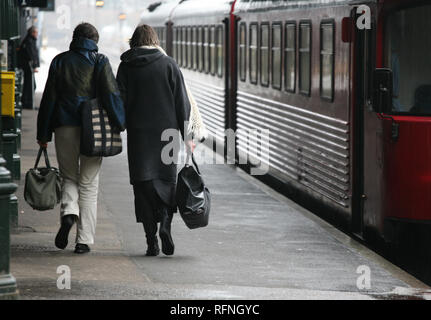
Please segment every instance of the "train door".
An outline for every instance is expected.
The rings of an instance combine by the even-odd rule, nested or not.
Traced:
[[[376,211],[380,210],[380,184],[382,172],[381,156],[377,150],[381,149],[379,146],[382,134],[381,123],[377,114],[373,109],[371,103],[371,85],[372,71],[374,68],[373,49],[373,29],[359,29],[356,24],[357,19],[361,16],[357,14],[357,7],[352,10],[353,31],[352,60],[354,61],[353,66],[353,88],[352,92],[353,96],[353,146],[354,150],[353,169],[354,190],[353,191],[353,208],[352,231],[361,238],[365,237],[365,230],[368,225],[375,225]]]
[[[431,138],[431,61],[428,56],[431,49],[431,37],[429,31],[431,27],[431,6],[429,2],[400,0],[396,1],[383,1],[376,15],[377,24],[369,33],[356,30],[358,44],[356,49],[365,56],[357,59],[358,68],[362,65],[367,71],[357,70],[367,73],[363,76],[369,88],[359,86],[362,98],[357,98],[358,106],[363,110],[357,112],[363,115],[363,192],[358,194],[359,214],[359,227],[364,231],[375,231],[389,241],[396,240],[397,234],[396,229],[403,223],[429,223],[431,219],[431,149],[429,145]],[[367,38],[367,34],[376,37],[370,42]],[[375,49],[365,49],[375,43]]]

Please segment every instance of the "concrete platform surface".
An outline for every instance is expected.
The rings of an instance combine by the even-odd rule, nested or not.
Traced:
[[[126,151],[116,157],[104,159],[101,175],[96,242],[89,255],[74,255],[74,231],[70,236],[68,249],[62,251],[54,247],[54,239],[59,226],[59,208],[46,212],[38,212],[31,209],[23,199],[24,174],[33,165],[37,150],[35,135],[36,111],[24,110],[23,118],[22,163],[22,177],[17,195],[19,199],[19,227],[12,236],[11,272],[16,277],[21,299],[426,299],[431,297],[428,287],[309,212],[237,169],[226,165],[201,165],[201,172],[212,194],[212,209],[209,227],[195,230],[187,229],[180,216],[175,214],[172,230],[176,247],[174,256],[145,257],[146,246],[143,227],[135,222],[133,194],[129,181]],[[71,289],[59,289],[57,267],[66,265],[71,270]],[[362,289],[357,283],[364,283],[358,270],[361,266],[370,272],[370,288]],[[52,163],[56,165],[54,147],[51,143],[49,149]]]

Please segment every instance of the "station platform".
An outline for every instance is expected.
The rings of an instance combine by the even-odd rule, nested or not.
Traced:
[[[143,227],[135,222],[133,192],[129,179],[126,151],[114,158],[105,158],[101,173],[96,242],[89,254],[77,255],[73,253],[75,232],[72,228],[67,250],[58,250],[54,245],[54,239],[59,227],[59,207],[52,211],[38,212],[31,209],[23,199],[24,176],[26,171],[33,166],[38,148],[35,137],[37,111],[23,110],[22,177],[17,195],[19,199],[19,228],[11,235],[11,272],[16,279],[21,299],[249,299],[253,300],[284,299],[430,299],[431,292],[427,286],[308,211],[239,170],[229,165],[201,165],[202,174],[212,194],[212,206],[209,227],[189,231],[178,214],[174,216],[172,232],[176,253],[172,256],[145,257],[146,245]],[[59,289],[57,268],[64,265],[71,269],[71,289]],[[360,271],[363,266],[370,271],[369,288],[361,288]],[[56,166],[54,145],[50,143],[49,150],[52,164]]]

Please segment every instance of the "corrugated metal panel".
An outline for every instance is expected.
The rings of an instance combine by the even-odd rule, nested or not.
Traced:
[[[0,25],[1,23],[0,32],[0,39],[9,39],[19,35],[19,8],[16,0],[0,0]]]
[[[270,133],[269,146],[269,162],[270,172],[283,179],[292,179],[345,207],[349,207],[350,183],[349,138],[349,126],[348,122],[315,113],[296,107],[266,99],[239,91],[237,106],[237,132],[238,142],[237,146],[240,153],[250,155],[250,150],[260,150],[258,142],[248,138],[247,131],[254,130],[269,129]],[[262,157],[258,157],[262,161],[266,162]]]
[[[189,79],[186,79],[188,85],[198,105],[204,122],[210,134],[217,139],[219,143],[224,143],[225,119],[225,91],[223,87],[214,86],[207,83],[201,83],[197,81]]]

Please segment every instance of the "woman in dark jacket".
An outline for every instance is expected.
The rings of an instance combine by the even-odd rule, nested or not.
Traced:
[[[117,81],[124,101],[126,113],[126,124],[128,136],[128,153],[130,181],[134,188],[135,200],[135,211],[137,222],[143,224],[146,235],[148,248],[147,256],[155,256],[159,254],[159,250],[157,238],[157,222],[161,223],[159,233],[162,243],[162,252],[167,255],[172,255],[175,251],[170,231],[173,214],[176,210],[175,193],[177,170],[176,163],[179,147],[179,138],[172,141],[162,141],[162,133],[169,129],[180,131],[184,140],[185,136],[184,126],[190,115],[190,105],[181,71],[173,59],[160,52],[157,48],[159,42],[155,31],[147,25],[142,25],[136,29],[130,42],[131,49],[122,55],[117,77]],[[174,163],[168,163],[162,160],[162,150],[173,145],[173,155]],[[190,148],[194,148],[193,142],[189,141]]]
[[[39,109],[37,127],[37,139],[40,145],[46,148],[54,132],[56,153],[60,171],[63,178],[61,205],[61,226],[55,239],[55,245],[61,249],[65,249],[68,243],[68,236],[73,223],[78,222],[75,253],[85,253],[90,251],[89,245],[93,244],[95,235],[97,218],[97,200],[99,180],[99,174],[102,163],[102,157],[87,157],[80,154],[81,128],[81,104],[95,97],[96,92],[105,109],[112,124],[121,130],[125,129],[125,118],[123,102],[111,66],[107,57],[99,53],[97,43],[99,39],[99,35],[95,27],[87,23],[82,23],[75,28],[69,50],[58,55],[53,59]]]

